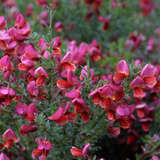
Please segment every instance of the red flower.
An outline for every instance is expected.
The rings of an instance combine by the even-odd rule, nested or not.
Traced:
[[[43,67],[39,67],[34,71],[34,75],[37,75],[38,77],[36,80],[36,85],[39,86],[43,86],[44,84],[45,77],[46,78],[48,78],[48,74],[47,73],[44,69]]]
[[[5,140],[4,146],[8,149],[10,149],[12,147],[13,143],[17,143],[19,140],[16,135],[12,129],[8,129],[3,133],[3,137],[2,135],[3,140]]]
[[[41,6],[43,6],[47,5],[47,0],[36,0],[36,3]]]
[[[36,118],[35,114],[38,115],[39,113],[38,114],[38,109],[37,109],[35,104],[33,103],[31,103],[27,108],[27,113],[25,115],[26,120],[27,119],[29,123],[33,123],[35,118]]]
[[[20,133],[23,137],[25,134],[29,134],[28,133],[36,131],[39,127],[38,126],[30,125],[22,125],[20,128]]]
[[[134,121],[133,120],[131,117],[124,117],[126,116],[119,118],[118,120],[120,125],[123,129],[127,129],[131,127]]]
[[[6,22],[4,16],[0,16],[0,30],[2,30],[6,28]]]
[[[56,8],[58,4],[58,0],[52,0],[52,8],[55,9]]]
[[[109,18],[105,18],[101,16],[100,17],[99,15],[98,20],[104,23],[103,26],[103,31],[107,31],[109,27],[110,21],[110,19]]]
[[[73,87],[73,83],[70,82],[66,80],[61,79],[63,80],[58,80],[57,83],[57,87],[59,87],[61,89],[67,89]]]
[[[146,132],[148,132],[150,127],[150,122],[153,121],[152,118],[142,118],[144,119],[140,119],[140,121],[142,125],[142,129]]]
[[[75,147],[72,147],[71,150],[71,154],[76,157],[83,157],[83,155],[82,150]]]
[[[88,122],[89,120],[89,116],[90,108],[88,108],[85,104],[84,100],[81,98],[76,98],[72,100],[72,102],[74,106],[74,112],[77,114],[81,114],[81,118],[84,122]]]
[[[71,150],[70,150],[72,155],[76,157],[85,157],[83,158],[87,157],[87,151],[90,146],[90,143],[87,143],[84,147],[83,149],[79,149],[76,147],[72,147]]]
[[[33,11],[33,7],[31,3],[27,5],[26,16],[29,17],[31,16]]]
[[[74,86],[75,86],[79,87],[80,85],[80,83],[77,77],[74,75],[72,70],[68,69],[69,70],[66,70],[60,74],[63,76],[63,79],[57,81],[57,84],[58,88],[63,89],[61,90],[71,88]]]
[[[148,16],[151,12],[152,10],[155,6],[154,2],[151,0],[140,0],[140,7],[142,10],[142,15],[144,16]]]
[[[127,142],[126,143],[130,145],[131,144],[135,144],[137,140],[139,137],[138,133],[134,130],[129,130],[129,132],[128,130],[129,134],[127,138]]]
[[[68,112],[69,109],[71,104],[68,102],[67,101],[66,105],[62,104],[54,114],[47,119],[54,121],[58,124],[62,126],[64,125],[69,121],[74,121],[76,118],[76,114],[72,112]]]
[[[144,38],[144,37],[141,33],[138,37],[137,32],[132,32],[134,33],[131,33],[129,37],[130,37],[131,40],[127,40],[126,42],[126,46],[132,46],[131,51],[135,51],[140,47],[141,43]]]
[[[23,56],[21,58],[21,63],[18,64],[18,69],[21,71],[25,72],[34,67],[35,63],[35,62]]]
[[[120,134],[120,127],[114,127],[110,125],[108,125],[107,128],[107,130],[111,136],[116,137]]]
[[[140,104],[136,106],[137,111],[137,115],[139,118],[150,117],[148,118],[153,118],[153,113],[154,107],[150,106],[148,106],[144,103]]]
[[[61,49],[60,48],[62,44],[61,39],[60,41],[60,37],[56,37],[55,39],[54,37],[53,48],[53,53],[56,54],[61,54]]]

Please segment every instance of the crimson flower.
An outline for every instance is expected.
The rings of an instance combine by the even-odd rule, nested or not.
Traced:
[[[88,143],[82,148],[84,149],[80,149],[76,147],[72,147],[70,151],[71,151],[71,154],[76,157],[85,157],[83,158],[87,157],[87,152],[90,146],[90,143]]]
[[[12,129],[8,129],[3,133],[2,137],[4,141],[5,140],[4,146],[8,149],[10,149],[11,148],[13,144],[19,142],[19,140],[16,135]]]

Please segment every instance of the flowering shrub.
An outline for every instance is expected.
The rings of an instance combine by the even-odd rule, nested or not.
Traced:
[[[26,160],[30,159],[49,160],[72,160],[76,159],[95,160],[121,159],[140,160],[156,160],[160,159],[159,123],[160,69],[158,52],[160,51],[160,23],[156,21],[159,16],[159,8],[160,2],[157,0],[137,0],[133,1],[125,0],[84,0],[80,1],[76,0],[38,0],[32,1],[4,0],[0,0],[0,83],[0,160]]]

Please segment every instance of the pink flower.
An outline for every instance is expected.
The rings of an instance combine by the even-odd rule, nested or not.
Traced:
[[[120,83],[124,78],[129,77],[130,71],[129,73],[129,68],[127,62],[125,60],[121,60],[121,62],[120,60],[116,66],[116,72],[113,77],[113,79],[116,83]]]
[[[149,39],[147,45],[147,46],[146,50],[151,53],[154,51],[155,41],[153,37],[152,37],[150,38]]]
[[[11,88],[9,87],[5,87],[7,88],[2,87],[1,89],[0,87],[0,100],[2,104],[4,103],[6,105],[10,105],[12,99],[16,96],[16,92]]]
[[[6,28],[6,22],[4,16],[0,16],[0,30],[2,30]]]
[[[116,113],[120,116],[129,116],[133,113],[135,109],[135,105],[122,105],[122,104],[118,106],[116,110]]]
[[[146,64],[142,70],[140,74],[140,75],[143,79],[145,83],[145,85],[149,88],[153,88],[156,84],[157,83],[156,76],[156,68],[150,64]]]
[[[7,71],[13,70],[13,65],[11,61],[9,56],[5,55],[7,56],[3,56],[0,60],[0,70],[2,71],[6,71],[9,70]]]
[[[27,59],[32,60],[39,60],[40,56],[38,53],[38,50],[37,52],[31,44],[29,44],[25,47],[25,51],[24,55]]]
[[[144,80],[139,76],[138,75],[135,79],[134,78],[130,84],[130,89],[133,89],[134,93],[134,97],[140,99],[144,98],[146,95],[144,91],[143,90],[144,86],[145,88]]]
[[[32,152],[32,158],[34,159],[39,158],[39,160],[46,160],[49,152],[52,148],[52,143],[51,145],[50,141],[46,140],[47,139],[42,140],[38,138],[37,137],[36,141],[38,145],[38,148],[35,148]]]
[[[65,96],[71,99],[78,98],[80,95],[80,91],[78,89],[74,89],[70,91],[65,93]]]
[[[62,32],[63,28],[63,25],[61,21],[60,21],[56,23],[55,22],[54,29],[57,30],[58,32]]]
[[[36,85],[36,82],[34,81],[32,81],[28,83],[27,88],[28,93],[32,96],[36,96],[34,97],[38,96],[39,92],[39,90]]]
[[[1,153],[0,156],[0,160],[10,160],[10,158],[6,155],[3,153]]]
[[[25,115],[27,112],[27,110],[28,106],[24,103],[22,103],[24,104],[20,103],[16,106],[16,110],[17,114],[21,115]]]
[[[34,61],[30,60],[23,56],[21,58],[21,63],[18,64],[18,69],[21,71],[25,72],[34,67],[35,63]]]
[[[15,25],[17,28],[22,28],[25,24],[24,16],[22,14],[19,14],[16,16]]]
[[[89,67],[85,66],[84,67],[81,71],[80,80],[85,80],[83,79],[88,78],[89,73],[88,72],[88,68]],[[90,70],[91,74],[90,72],[91,76],[90,74],[92,80],[94,76],[94,71],[95,70],[91,69]]]
[[[38,149],[41,150],[51,150],[52,148],[52,143],[51,145],[50,141],[45,140],[47,139],[42,140],[38,138],[37,137],[36,141],[38,144]]]
[[[2,50],[6,50],[9,42],[11,41],[11,38],[6,30],[2,30],[2,32],[0,29],[0,49]]]

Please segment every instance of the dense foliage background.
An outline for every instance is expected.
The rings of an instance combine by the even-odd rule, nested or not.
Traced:
[[[0,78],[0,160],[10,159],[24,160],[33,159],[46,160],[44,159],[65,160],[79,159],[96,160],[156,160],[160,159],[159,121],[160,83],[160,23],[159,19],[160,15],[160,0],[33,0],[28,0],[24,1],[16,0],[0,0]],[[131,83],[137,78],[139,78],[136,84]],[[94,94],[99,94],[96,98]]]

